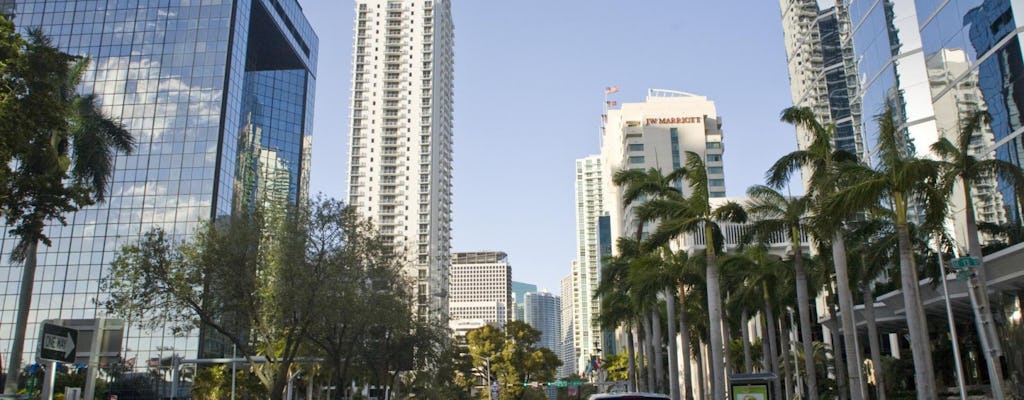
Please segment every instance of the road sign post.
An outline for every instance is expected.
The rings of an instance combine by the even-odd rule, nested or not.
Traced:
[[[41,328],[38,356],[45,367],[45,375],[41,394],[42,400],[52,400],[57,363],[74,363],[76,354],[76,346],[78,334],[77,330],[44,321]]]

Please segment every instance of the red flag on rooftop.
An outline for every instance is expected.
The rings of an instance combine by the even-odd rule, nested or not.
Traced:
[[[618,86],[610,86],[605,88],[605,95],[616,93],[620,90],[619,89]]]

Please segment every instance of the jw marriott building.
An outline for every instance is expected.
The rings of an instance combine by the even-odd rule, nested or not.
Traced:
[[[40,247],[23,360],[34,360],[39,322],[46,319],[90,319],[106,317],[106,312],[94,302],[104,300],[98,285],[121,246],[138,240],[142,234],[157,226],[178,240],[186,240],[203,222],[272,201],[294,203],[306,199],[318,41],[297,0],[152,1],[148,0],[0,0],[0,9],[12,18],[19,31],[39,27],[65,53],[88,56],[91,63],[81,82],[80,92],[95,94],[103,111],[126,125],[138,144],[131,155],[117,155],[105,202],[66,215],[67,225],[51,224],[46,232],[53,245]],[[169,330],[138,329],[136,321],[125,322],[122,358],[127,362],[175,355],[189,358],[231,355],[231,347],[200,331],[177,337]],[[7,257],[17,239],[3,231],[0,240],[0,354],[6,363],[14,326],[22,268]]]
[[[356,0],[356,16],[353,56],[349,171],[347,178],[349,204],[374,221],[385,241],[406,252],[405,273],[415,281],[416,311],[420,317],[447,319],[447,293],[450,260],[453,92],[453,28],[449,0]]]

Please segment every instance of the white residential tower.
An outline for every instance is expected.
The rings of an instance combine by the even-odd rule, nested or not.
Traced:
[[[451,226],[453,67],[453,26],[449,0],[410,1],[406,0],[356,0],[356,20],[354,37],[349,171],[347,179],[349,204],[354,206],[364,215],[372,218],[384,239],[406,253],[405,273],[414,280],[415,308],[420,317],[432,316],[443,321],[447,318],[447,294],[450,254]]]

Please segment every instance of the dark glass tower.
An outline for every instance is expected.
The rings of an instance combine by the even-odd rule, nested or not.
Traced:
[[[1015,22],[1010,0],[987,0],[964,13],[963,26],[968,28],[968,36],[975,55],[992,53],[978,64],[978,84],[991,117],[990,128],[998,145],[995,149],[997,158],[1008,161],[1018,166],[1023,166],[1024,148],[1020,136],[1024,126],[1024,58],[1022,54],[1020,37],[1017,31],[1019,24]],[[1000,180],[999,189],[1006,204],[1006,209],[1011,221],[1020,222],[1021,205],[1012,185]]]
[[[292,203],[306,197],[318,40],[296,0],[0,0],[0,8],[13,13],[18,28],[40,27],[66,52],[91,57],[91,65],[80,88],[82,92],[97,94],[104,110],[127,126],[138,142],[134,155],[118,157],[107,202],[67,216],[68,226],[52,223],[47,235],[54,239],[52,247],[41,247],[28,332],[37,332],[39,321],[52,318],[97,318],[105,315],[94,303],[104,298],[97,288],[118,248],[157,226],[183,239],[205,220],[231,214],[243,208]],[[187,357],[229,354],[232,350],[216,340],[201,340],[198,330],[181,338],[164,331],[140,331],[129,321],[122,356],[126,362],[176,354]],[[9,350],[21,270],[7,260],[14,239],[0,236],[0,272],[0,352]],[[37,348],[30,333],[26,349]]]

